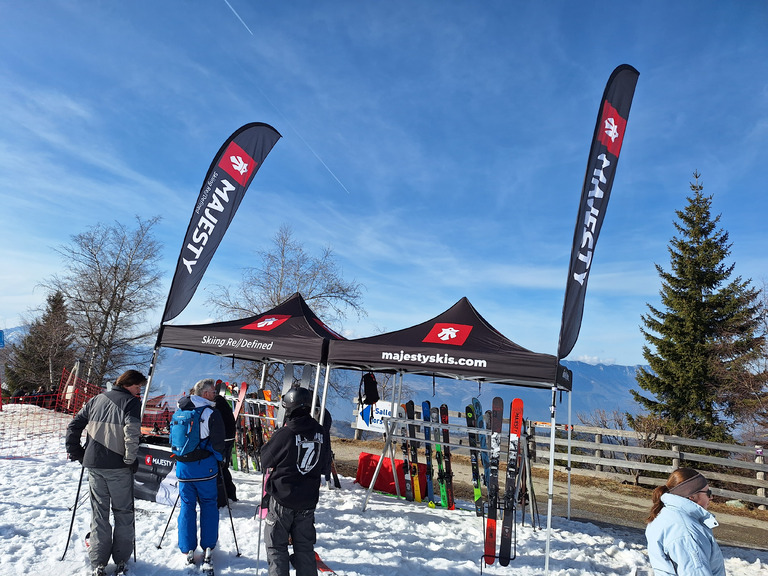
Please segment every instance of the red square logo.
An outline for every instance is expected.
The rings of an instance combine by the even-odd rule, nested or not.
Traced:
[[[626,126],[626,120],[622,118],[612,105],[607,100],[604,104],[598,134],[598,139],[607,149],[610,154],[618,157],[621,149]]]
[[[219,163],[219,167],[222,169],[241,185],[245,187],[250,177],[256,170],[256,162],[238,145],[234,142],[230,142]]]
[[[240,329],[247,330],[270,331],[279,326],[292,317],[290,315],[270,314],[266,314],[254,322],[244,326]]]
[[[474,326],[468,325],[445,323],[436,323],[422,342],[429,343],[448,344],[458,346],[462,346],[465,342],[471,331]]]

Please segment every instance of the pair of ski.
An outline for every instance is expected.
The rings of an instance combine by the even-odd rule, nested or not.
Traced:
[[[487,438],[485,434],[472,433],[473,428],[484,429],[484,418],[481,404],[478,398],[472,398],[472,405],[467,405],[465,409],[465,414],[468,428],[471,428],[468,434],[470,449],[470,459],[471,463],[475,510],[477,516],[483,516],[483,503],[481,485],[481,478],[478,464],[482,461],[484,473],[482,479],[487,488],[489,484],[490,466],[490,460],[487,451]],[[488,413],[490,419],[490,410]]]
[[[198,566],[195,553],[191,551],[187,556],[187,574],[201,574],[205,576],[216,576],[212,562],[211,551],[209,548],[204,554],[200,565]]]
[[[421,502],[421,488],[419,475],[418,458],[418,443],[415,439],[417,425],[403,422],[401,426],[401,434],[402,438],[401,449],[403,454],[404,470],[405,492],[406,500]],[[401,406],[400,417],[404,417],[411,421],[415,420],[415,406],[412,400]]]
[[[453,493],[452,477],[449,442],[449,433],[447,429],[442,430],[442,446],[439,440],[440,436],[436,427],[433,441],[432,434],[432,428],[426,424],[448,424],[448,406],[444,404],[439,408],[432,408],[429,401],[423,401],[422,406],[422,419],[424,423],[424,434],[426,461],[426,471],[425,480],[427,492],[426,497],[427,501],[432,503],[436,501],[434,486],[433,445],[438,467],[438,473],[437,478],[440,491],[440,501],[442,506],[448,509],[455,509]],[[403,454],[404,464],[405,496],[408,501],[422,501],[421,487],[419,475],[418,454],[419,441],[415,441],[418,424],[402,424],[402,435],[404,439],[401,446]],[[409,421],[415,422],[415,406],[413,401],[408,401],[404,407],[405,415]]]
[[[508,454],[504,495],[501,507],[503,511],[500,543],[498,557],[496,553],[496,537],[499,506],[499,466],[501,450],[501,434],[503,419],[503,399],[497,397],[493,399],[490,422],[490,474],[488,488],[488,515],[486,521],[486,527],[483,559],[486,565],[492,565],[497,557],[501,566],[507,566],[516,555],[516,487],[519,468],[520,440],[523,417],[523,400],[514,399],[510,408],[510,430],[508,442]],[[515,545],[513,550],[513,535],[515,539]]]

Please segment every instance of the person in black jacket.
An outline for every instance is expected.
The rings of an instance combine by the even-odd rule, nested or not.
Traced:
[[[133,475],[138,469],[137,453],[139,444],[141,403],[138,396],[141,388],[147,381],[146,376],[135,370],[128,370],[119,376],[111,390],[98,395],[88,401],[68,425],[65,442],[67,452],[71,460],[79,461],[89,472],[89,486],[92,513],[89,554],[94,576],[103,576],[110,556],[117,565],[117,574],[126,573],[126,564],[132,553],[135,533]],[[80,445],[83,429],[87,435],[85,449]],[[110,507],[114,518],[114,533],[110,524]]]
[[[234,483],[229,469],[231,464],[233,447],[235,442],[236,428],[236,423],[233,410],[229,401],[225,399],[221,392],[221,381],[216,383],[215,407],[220,412],[224,426],[225,438],[225,445],[221,470],[222,474],[218,482],[218,507],[221,508],[227,505],[227,497],[233,501],[237,501],[236,492],[236,487]]]
[[[266,482],[266,491],[269,498],[268,514],[266,518],[265,539],[270,576],[288,576],[291,562],[288,550],[289,538],[292,543],[294,552],[292,562],[296,570],[296,576],[317,576],[317,570],[314,549],[316,534],[314,522],[314,511],[318,501],[321,478],[330,467],[330,440],[327,432],[310,414],[312,398],[312,393],[306,388],[292,388],[283,396],[282,403],[285,410],[286,425],[275,431],[270,440],[262,447],[261,460],[265,469],[271,469]]]

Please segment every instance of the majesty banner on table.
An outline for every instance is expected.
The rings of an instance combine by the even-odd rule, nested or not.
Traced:
[[[207,173],[195,205],[178,260],[161,323],[173,319],[184,310],[194,294],[215,252],[235,214],[255,174],[281,135],[272,127],[263,123],[249,123],[236,130],[220,148]]]
[[[588,279],[595,248],[608,203],[639,72],[630,65],[621,65],[613,71],[606,86],[598,113],[597,122],[591,146],[575,229],[565,294],[558,348],[558,359],[565,358],[571,351],[577,340],[581,325]]]

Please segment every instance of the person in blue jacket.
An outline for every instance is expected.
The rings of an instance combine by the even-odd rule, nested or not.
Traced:
[[[194,553],[198,546],[197,529],[197,504],[200,508],[200,544],[205,556],[204,563],[210,563],[211,552],[215,547],[218,539],[219,523],[217,478],[225,447],[225,430],[221,415],[215,408],[215,383],[213,379],[204,379],[197,382],[192,389],[191,394],[180,399],[177,406],[182,410],[192,410],[198,407],[203,407],[200,423],[200,443],[197,449],[184,456],[177,456],[176,471],[179,483],[180,513],[178,523],[178,547],[186,555],[189,563],[194,563]]]
[[[288,576],[291,562],[296,570],[296,576],[317,576],[317,568],[314,549],[316,538],[314,511],[319,499],[321,478],[330,468],[330,442],[328,431],[311,416],[312,392],[305,388],[293,387],[282,398],[286,421],[285,426],[275,431],[270,440],[262,447],[261,456],[262,467],[271,469],[266,479],[266,493],[269,498],[268,511],[265,522],[265,540],[270,576]],[[293,547],[293,556],[289,555],[288,546],[290,541]]]
[[[652,494],[653,502],[646,530],[649,558],[655,576],[726,576],[723,556],[711,530],[719,524],[707,509],[711,501],[712,494],[706,479],[702,474],[690,468],[679,468],[670,475],[665,485],[657,487]]]

